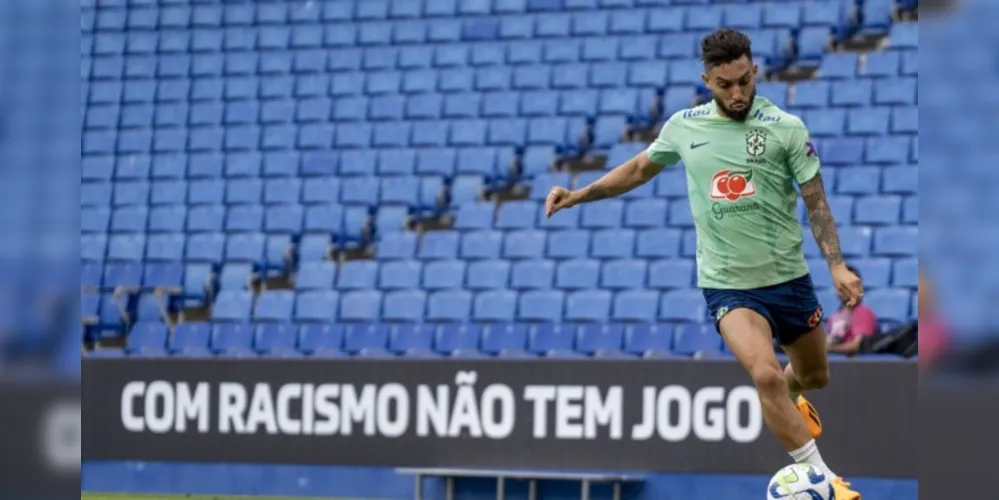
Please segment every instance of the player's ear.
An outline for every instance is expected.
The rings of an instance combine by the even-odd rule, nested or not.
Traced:
[[[702,80],[706,86],[707,86],[709,82],[709,78],[706,72],[703,72],[701,75]]]
[[[757,76],[758,70],[758,66],[755,62],[752,67],[752,72],[754,77]]]

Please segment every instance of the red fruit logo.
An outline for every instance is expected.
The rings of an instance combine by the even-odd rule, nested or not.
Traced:
[[[710,197],[717,200],[726,199],[730,201],[734,201],[742,198],[754,196],[756,193],[755,185],[752,180],[753,174],[752,170],[737,171],[727,170],[723,170],[716,173],[713,177],[711,183]]]

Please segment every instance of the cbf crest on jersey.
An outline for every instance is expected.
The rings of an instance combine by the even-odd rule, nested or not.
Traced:
[[[746,151],[748,155],[747,162],[753,164],[763,164],[767,161],[765,157],[767,142],[767,137],[765,131],[761,129],[755,129],[746,134]]]
[[[766,135],[762,130],[756,129],[748,133],[746,137],[746,152],[753,158],[760,157],[766,152]]]

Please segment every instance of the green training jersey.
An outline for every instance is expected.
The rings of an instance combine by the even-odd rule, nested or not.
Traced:
[[[645,153],[654,164],[670,166],[682,161],[686,172],[689,201],[696,229],[698,284],[700,288],[747,289],[764,287],[789,281],[809,273],[802,249],[802,229],[797,216],[797,193],[794,182],[803,183],[818,175],[820,162],[805,126],[800,118],[782,110],[765,98],[756,97],[745,122],[738,122],[718,114],[714,101],[673,114]]]

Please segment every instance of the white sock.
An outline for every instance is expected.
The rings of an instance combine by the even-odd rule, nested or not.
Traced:
[[[831,479],[838,477],[826,464],[822,458],[814,440],[810,440],[803,446],[796,450],[789,452],[790,455],[796,463],[807,463],[816,467],[830,475]]]

